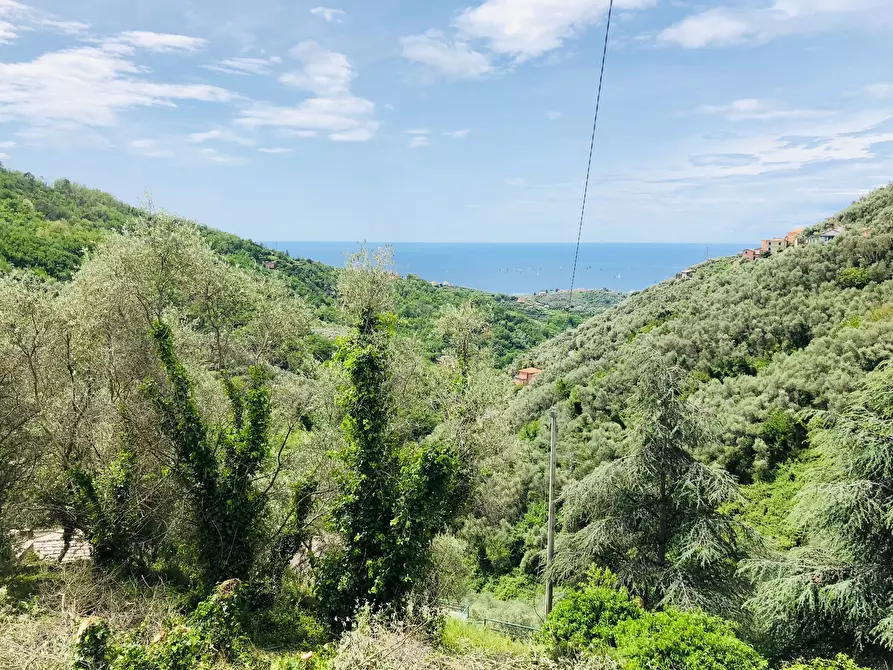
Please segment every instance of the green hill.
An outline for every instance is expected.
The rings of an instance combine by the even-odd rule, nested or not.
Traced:
[[[45,276],[61,280],[69,279],[79,266],[83,253],[107,235],[120,233],[135,216],[152,216],[150,211],[128,205],[101,191],[89,189],[61,178],[50,186],[33,175],[0,168],[0,269],[26,268]],[[568,328],[577,325],[595,309],[603,309],[624,299],[624,294],[612,292],[593,292],[598,298],[585,300],[585,307],[571,311],[553,306],[519,303],[515,298],[457,287],[435,287],[417,277],[409,276],[398,284],[399,332],[419,338],[431,355],[440,350],[441,343],[434,340],[431,327],[440,309],[470,300],[491,313],[496,364],[501,367],[510,366],[519,355]],[[338,325],[340,316],[334,305],[337,269],[313,260],[296,258],[249,240],[205,226],[200,226],[201,233],[213,249],[233,263],[263,273],[272,272],[285,279],[292,290],[316,308],[318,316],[324,321]]]
[[[543,415],[552,404],[558,405],[564,479],[579,479],[601,462],[623,453],[629,433],[626,419],[635,382],[632,362],[650,349],[689,373],[688,397],[715,415],[721,427],[718,446],[697,457],[723,466],[743,481],[772,480],[778,465],[796,456],[805,445],[807,422],[816,411],[840,412],[847,396],[867,374],[893,355],[893,190],[892,186],[877,191],[807,232],[844,226],[846,232],[830,243],[801,244],[752,263],[729,257],[697,265],[692,279],[672,279],[635,294],[625,301],[533,350],[528,358],[545,372],[517,396],[508,412],[515,427],[529,440],[531,461],[541,461],[547,438]]]

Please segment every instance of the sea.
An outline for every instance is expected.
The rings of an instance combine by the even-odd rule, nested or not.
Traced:
[[[428,280],[503,294],[521,294],[569,289],[574,261],[575,245],[570,243],[367,243],[367,247],[388,246],[392,248],[397,272],[402,275],[413,274]],[[583,243],[580,248],[574,287],[588,289],[608,289],[625,292],[639,290],[660,282],[693,265],[711,258],[738,254],[747,244],[631,243]],[[265,242],[274,249],[288,251],[291,256],[314,259],[330,265],[343,266],[347,255],[360,249],[359,243],[341,242],[280,242]]]

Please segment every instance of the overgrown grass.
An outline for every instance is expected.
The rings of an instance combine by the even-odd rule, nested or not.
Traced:
[[[538,594],[536,597],[501,600],[492,593],[488,592],[472,593],[466,598],[470,607],[469,616],[473,619],[479,619],[488,618],[531,627],[540,627],[543,622],[543,603]]]
[[[302,586],[291,582],[272,613],[252,628],[265,629],[265,634],[250,629],[254,642],[246,652],[256,670],[355,670],[362,668],[381,670],[568,670],[582,666],[550,661],[528,640],[521,640],[472,622],[447,617],[436,625],[438,619],[403,622],[369,616],[339,638],[328,642],[303,599]],[[85,617],[96,616],[108,622],[110,629],[137,644],[148,645],[162,638],[161,632],[188,613],[185,600],[170,588],[124,579],[90,566],[59,567],[36,564],[23,571],[0,592],[0,670],[66,670],[71,667],[73,635]],[[537,601],[501,601],[488,593],[475,595],[471,615],[538,626]],[[614,668],[607,659],[590,659],[586,668],[596,669]],[[213,670],[235,670],[246,666],[226,664],[218,658]]]
[[[97,615],[108,621],[113,629],[132,632],[140,641],[147,641],[161,630],[164,621],[182,609],[183,601],[164,585],[152,586],[132,580],[123,580],[88,566],[48,567],[39,563],[25,567],[6,582],[6,596],[0,604],[0,669],[52,670],[70,667],[72,637],[82,618]]]
[[[449,617],[446,621],[444,626],[441,643],[443,649],[456,654],[461,655],[471,652],[483,652],[493,654],[502,654],[515,655],[520,657],[531,656],[533,651],[532,645],[528,642],[514,639],[501,633],[476,624]]]

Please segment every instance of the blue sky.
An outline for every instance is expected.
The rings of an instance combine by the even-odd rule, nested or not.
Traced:
[[[608,0],[0,0],[0,161],[51,180],[64,176],[135,203],[148,191],[157,206],[257,240],[487,241],[573,241],[575,234]],[[760,237],[817,221],[893,178],[893,4],[890,0],[747,0],[739,1],[616,0],[590,203],[583,237],[584,241],[756,242]]]

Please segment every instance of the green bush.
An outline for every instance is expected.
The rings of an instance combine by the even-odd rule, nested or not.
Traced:
[[[108,657],[108,647],[112,634],[108,624],[105,620],[95,616],[91,616],[82,622],[76,634],[73,647],[73,659],[72,666],[73,670],[108,670],[109,666]]]
[[[614,588],[616,577],[608,570],[590,569],[588,584],[581,590],[573,591],[557,603],[547,619],[536,640],[554,657],[574,656],[603,649],[614,645],[617,625],[622,621],[641,617],[644,613],[641,607],[631,599],[626,590]]]
[[[170,622],[147,646],[127,637],[116,639],[106,621],[97,617],[90,617],[82,622],[74,641],[72,670],[187,670],[210,667],[217,658],[244,663],[250,661],[248,643],[242,631],[240,597],[241,583],[237,580],[230,580],[219,585],[212,596],[201,602],[191,615]]]
[[[615,636],[618,656],[625,670],[763,670],[768,667],[767,661],[754,649],[736,637],[731,624],[719,618],[697,612],[681,612],[671,610],[648,613],[641,617],[623,621],[616,627]]]
[[[809,661],[798,661],[788,665],[784,666],[784,670],[869,670],[859,665],[852,659],[844,654],[839,654],[833,659],[828,659],[820,658]]]
[[[534,577],[519,570],[516,570],[509,574],[500,576],[488,584],[488,589],[500,600],[506,601],[518,599],[531,599],[535,597],[537,583]]]
[[[283,649],[304,649],[317,647],[328,641],[330,633],[328,627],[316,616],[310,596],[310,586],[303,583],[298,575],[292,570],[287,570],[274,600],[252,610],[250,618],[246,623],[246,631],[254,642],[261,647]]]
[[[851,267],[839,271],[838,276],[838,283],[845,288],[864,288],[871,280],[871,273],[867,268]]]

